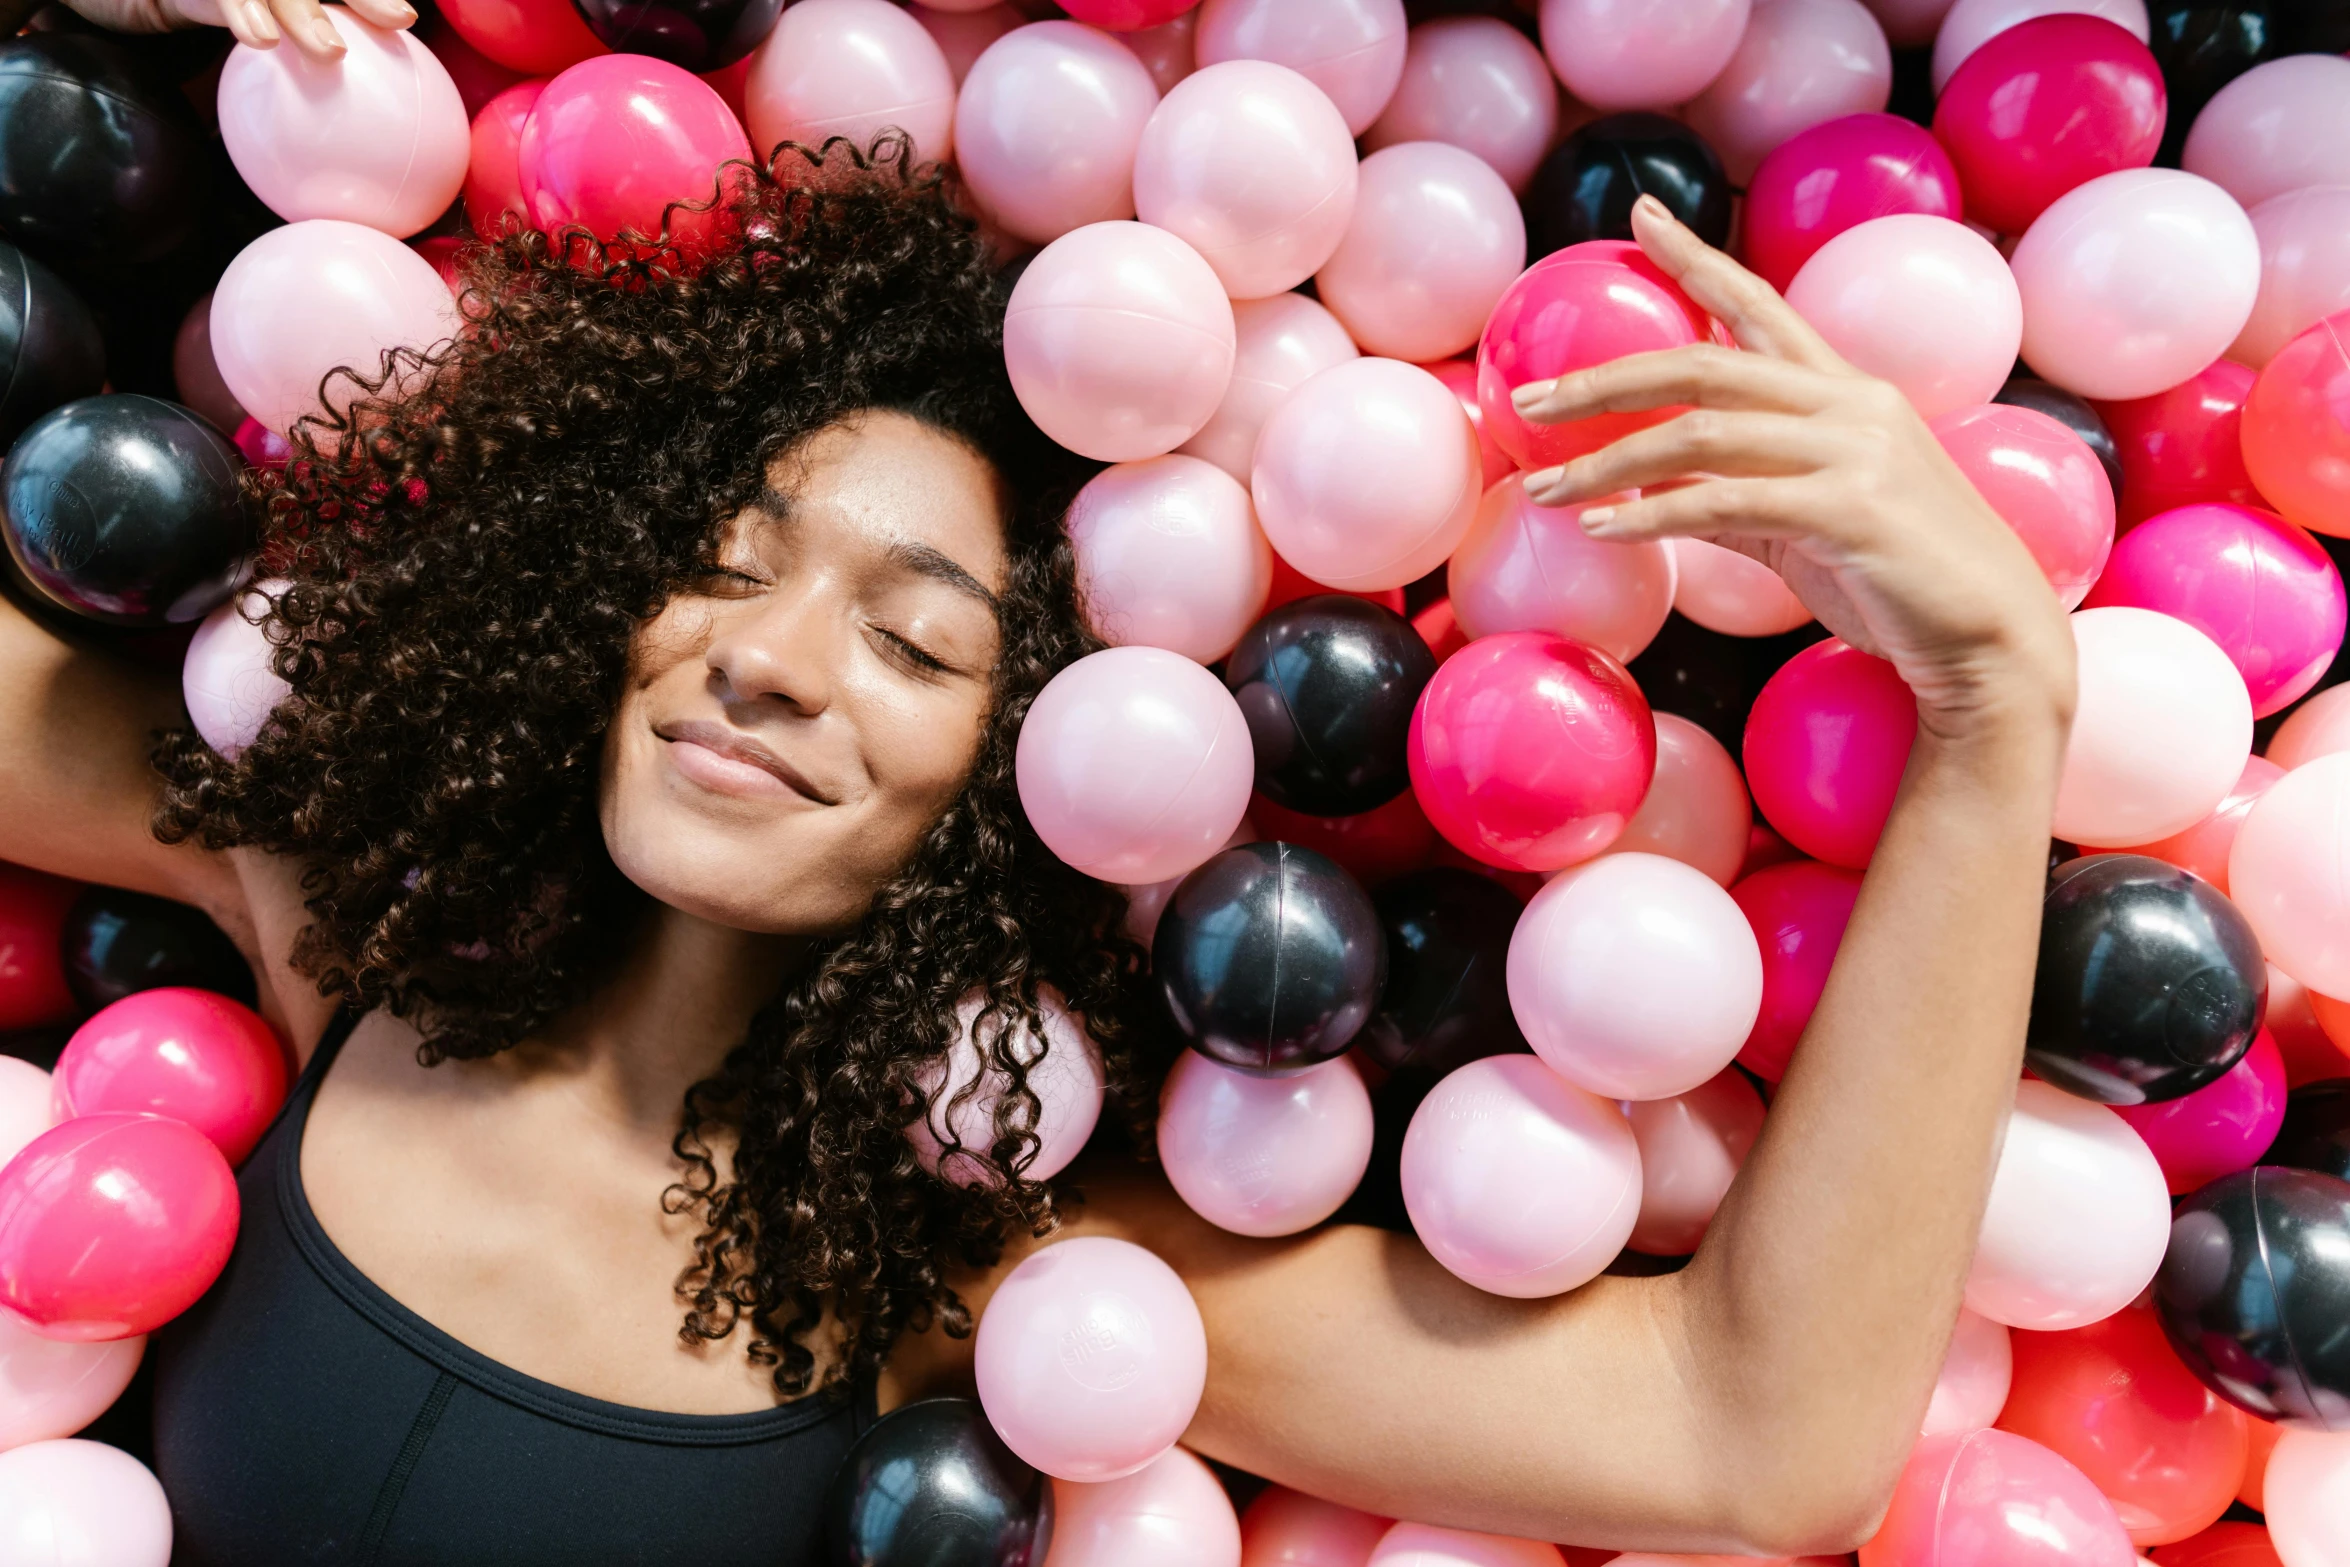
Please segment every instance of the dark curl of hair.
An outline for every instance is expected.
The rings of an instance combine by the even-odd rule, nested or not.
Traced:
[[[822,938],[713,1076],[687,1094],[675,1146],[690,1172],[666,1200],[704,1226],[679,1288],[688,1341],[722,1340],[742,1325],[784,1395],[818,1385],[818,1332],[842,1331],[827,1383],[875,1370],[903,1330],[970,1325],[946,1278],[955,1267],[992,1263],[1016,1226],[1043,1234],[1057,1219],[1053,1189],[1018,1177],[958,1187],[923,1171],[902,1135],[967,993],[984,994],[990,1022],[1037,1019],[1039,985],[1056,986],[1101,1045],[1114,1102],[1139,1131],[1166,1058],[1116,892],[1063,867],[1040,845],[1015,799],[1013,741],[1030,700],[1055,671],[1097,646],[1084,629],[1060,513],[1083,469],[1036,433],[1012,398],[1001,356],[1002,289],[972,222],[886,138],[873,152],[779,150],[799,178],[732,169],[732,237],[705,255],[526,234],[473,250],[466,263],[466,331],[430,356],[391,355],[371,379],[349,373],[348,412],[297,434],[295,462],[256,484],[266,572],[289,580],[267,622],[291,695],[241,757],[225,761],[184,729],[159,743],[161,837],[298,856],[310,916],[294,959],[327,995],[417,1021],[427,1062],[505,1050],[589,995],[648,907],[608,858],[596,814],[599,759],[635,629],[709,568],[717,527],[756,498],[776,457],[859,410],[896,409],[969,443],[1007,481],[1010,572],[988,721],[968,783],[854,928]],[[983,1026],[992,1067],[1009,1079],[984,1159],[1016,1171],[1034,1150],[1039,1101],[1025,1081],[1034,1034]]]

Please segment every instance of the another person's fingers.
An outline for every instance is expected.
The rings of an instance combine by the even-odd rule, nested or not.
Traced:
[[[1643,196],[1633,205],[1633,232],[1644,253],[1697,303],[1724,323],[1743,348],[1821,370],[1851,373],[1848,364],[1768,284],[1680,223],[1656,197]]]
[[[269,0],[281,31],[306,53],[321,59],[335,59],[345,53],[345,45],[318,0]]]
[[[404,29],[417,21],[417,11],[405,0],[345,0],[352,12],[375,25],[393,30]]]
[[[1562,505],[1705,474],[1729,478],[1781,477],[1811,473],[1836,461],[1839,445],[1833,433],[1800,416],[1773,412],[1728,412],[1703,408],[1631,434],[1566,464],[1528,475],[1524,483],[1528,497],[1540,505]]]
[[[1825,407],[1846,389],[1847,381],[1786,361],[1709,344],[1631,354],[1548,381],[1526,383],[1512,392],[1513,405],[1522,416],[1535,423],[1562,423],[1606,413],[1636,412],[1680,405],[1806,413]]]

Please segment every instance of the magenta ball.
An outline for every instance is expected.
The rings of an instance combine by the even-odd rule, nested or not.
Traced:
[[[1213,416],[1229,385],[1235,353],[1232,307],[1213,268],[1181,239],[1139,221],[1090,224],[1060,237],[1032,259],[1011,293],[1004,324],[1006,367],[1017,397],[1041,430],[1061,445],[1097,461],[1120,462],[1161,455],[1189,440]]]
[[[1482,638],[1447,659],[1422,693],[1409,730],[1408,755],[1413,792],[1432,825],[1456,849],[1485,864],[1519,871],[1552,871],[1596,856],[1616,840],[1637,810],[1656,767],[1655,727],[1647,702],[1623,666],[1600,651],[1552,633],[1525,630]]]
[[[888,0],[801,0],[788,8],[753,56],[744,86],[745,118],[753,152],[763,161],[786,139],[814,149],[836,135],[864,147],[883,129],[901,130],[911,139],[916,161],[943,161],[952,154],[957,87],[943,51],[922,24]]]
[[[1753,827],[1753,809],[1739,767],[1726,749],[1703,727],[1677,714],[1654,713],[1657,741],[1657,767],[1638,811],[1609,852],[1649,852],[1692,866],[1723,887],[1731,886],[1744,860]]]
[[[2158,1104],[2114,1107],[2155,1153],[2173,1196],[2184,1196],[2217,1179],[2257,1164],[2275,1138],[2285,1113],[2288,1088],[2285,1060],[2273,1037],[2263,1028],[2244,1057],[2224,1076],[2187,1096]]]
[[[217,754],[232,760],[251,744],[272,712],[290,692],[290,685],[272,668],[276,649],[261,621],[268,611],[268,598],[289,585],[281,580],[261,583],[212,610],[189,641],[182,665],[182,698],[198,734]]]
[[[1447,577],[1454,615],[1464,635],[1472,639],[1509,631],[1549,631],[1593,646],[1625,664],[1638,655],[1661,629],[1674,603],[1675,573],[1671,548],[1663,541],[1624,543],[1593,540],[1575,524],[1578,508],[1545,508],[1530,501],[1520,478],[1513,474],[1487,489],[1471,527],[1451,556]]]
[[[1272,578],[1272,553],[1256,523],[1248,493],[1230,473],[1197,457],[1174,454],[1110,467],[1088,482],[1070,506],[1067,525],[1088,623],[1106,643],[1160,647],[1205,664],[1222,658],[1263,611]]]
[[[1061,7],[1079,22],[1116,32],[1129,32],[1161,26],[1194,9],[1200,0],[1075,0]]]
[[[1629,1241],[1632,1249],[1655,1256],[1682,1256],[1694,1253],[1762,1128],[1766,1110],[1759,1093],[1744,1075],[1727,1069],[1683,1094],[1630,1104],[1625,1111],[1639,1147],[1642,1171],[1641,1208]]]
[[[2346,606],[2343,580],[2330,557],[2310,534],[2272,513],[2227,503],[2206,503],[2166,511],[2138,525],[2115,546],[2112,559],[2086,601],[2089,607],[2124,605],[2162,612],[2198,629],[2217,643],[2245,680],[2257,719],[2281,711],[2310,689],[2331,663],[2344,638]]]
[[[2005,404],[1985,404],[1949,412],[1930,422],[1934,435],[1965,476],[2027,545],[2053,590],[2068,610],[2079,605],[2098,579],[2115,544],[2114,490],[2098,458],[2081,438],[2061,422],[2038,410]]]
[[[191,987],[165,987],[138,992],[95,1013],[72,1034],[58,1062],[53,1079],[59,1120],[111,1111],[168,1116],[202,1131],[232,1164],[240,1163],[267,1129],[287,1094],[286,1050],[273,1028],[254,1011],[223,995]]]
[[[1803,853],[1833,865],[1865,869],[1890,813],[1916,732],[1915,698],[1892,665],[1831,638],[1800,651],[1769,678],[1750,713],[1743,741],[1744,768],[1757,805],[1772,827]]]
[[[2350,997],[2350,753],[2335,753],[2304,762],[2275,783],[2251,809],[2230,852],[2229,877],[2232,897],[2250,922],[2269,961],[2323,997]]]
[[[731,225],[731,214],[711,205],[720,194],[722,165],[751,157],[753,144],[716,89],[680,68],[646,56],[613,54],[595,57],[567,69],[545,86],[524,122],[516,151],[521,191],[530,224],[551,234],[576,226],[608,241],[625,232],[650,237],[664,232],[696,251],[715,242]],[[680,203],[703,211],[669,210]]]
[[[2133,606],[2085,608],[2070,617],[2077,653],[2077,705],[2059,781],[2053,827],[2056,837],[2084,846],[2115,848],[2153,842],[2190,828],[2212,812],[2237,784],[2251,750],[2253,714],[2244,680],[2227,653],[2204,632],[2172,616]]]
[[[1989,242],[1957,221],[1919,214],[1900,214],[1863,222],[1827,241],[1810,256],[1786,290],[1787,301],[1855,367],[1893,383],[1926,419],[1991,400],[2010,375],[2023,333],[2023,305],[2007,263]]]
[[[1244,485],[1249,481],[1257,440],[1265,422],[1294,389],[1320,371],[1360,356],[1356,344],[1325,306],[1299,293],[1280,293],[1262,299],[1238,301],[1232,307],[1236,336],[1234,364],[1228,388],[1211,418],[1178,450],[1213,463]]]
[[[1958,175],[1938,142],[1923,128],[1892,114],[1850,114],[1796,133],[1763,157],[1748,188],[1743,211],[1743,252],[1747,265],[1782,293],[1818,247],[1847,230],[1877,218],[1909,214],[1957,219],[1962,212]]]
[[[1922,1424],[1921,1435],[1928,1437],[1986,1429],[1994,1425],[2012,1389],[2013,1351],[2009,1328],[1962,1307]]]
[[[1878,1534],[1860,1547],[1860,1567],[1955,1567],[1959,1564],[2006,1567],[2136,1567],[2140,1559],[2113,1506],[2077,1468],[2052,1450],[2003,1430],[1991,1428],[1926,1437],[1910,1455]]]
[[[1406,1211],[1419,1238],[1441,1265],[1475,1287],[1496,1294],[1531,1299],[1564,1293],[1596,1277],[1625,1246],[1639,1212],[1642,1181],[1638,1147],[1627,1119],[1615,1105],[1564,1080],[1533,1056],[1511,1053],[1473,1061],[1442,1079],[1415,1111],[1403,1141],[1399,1170]]]
[[[1003,230],[1024,241],[1043,245],[1084,224],[1133,217],[1133,167],[1144,125],[1159,102],[1158,90],[1140,60],[1118,39],[1073,22],[1045,21],[1017,29],[986,48],[964,79],[954,115],[957,166],[979,204]]]
[[[1176,1271],[1143,1247],[1109,1237],[1077,1237],[1038,1249],[1003,1278],[984,1310],[974,1344],[974,1371],[980,1403],[997,1433],[1022,1460],[1060,1480],[1101,1482],[1133,1474],[1167,1451],[1188,1427],[1204,1389],[1207,1338],[1197,1307]]]
[[[144,1338],[82,1343],[62,1342],[39,1335],[24,1321],[0,1312],[0,1453],[34,1442],[70,1437],[106,1411],[125,1390],[143,1357]]]
[[[1350,136],[1365,133],[1387,107],[1401,79],[1408,49],[1404,0],[1206,0],[1199,9],[1193,49],[1200,69],[1233,60],[1261,60],[1289,67],[1310,79],[1340,109]]]
[[[1697,97],[1730,63],[1749,22],[1750,0],[1685,0],[1665,6],[1649,0],[1542,0],[1538,11],[1540,40],[1555,72],[1577,100],[1603,113],[1629,109],[1666,109]]]
[[[1366,353],[1416,362],[1440,360],[1474,347],[1494,305],[1525,267],[1525,224],[1518,205],[1503,178],[1474,154],[1441,142],[1423,141],[1391,146],[1363,160],[1353,211],[1342,238],[1315,276],[1315,290]]]
[[[0,1453],[0,1563],[8,1567],[165,1567],[172,1555],[172,1516],[163,1487],[146,1467],[122,1449],[92,1440],[47,1440]]]
[[[1891,53],[1882,28],[1861,0],[1760,0],[1735,53],[1719,77],[1684,110],[1689,124],[1716,150],[1732,182],[1747,182],[1768,153],[1801,131],[1841,117],[1884,110],[1893,83]]]
[[[1440,17],[1411,28],[1403,76],[1384,113],[1362,138],[1368,152],[1407,142],[1432,141],[1455,145],[1481,158],[1513,190],[1522,190],[1553,141],[1558,119],[1558,88],[1539,49],[1518,30],[1495,16]]]
[[[2261,248],[2261,281],[2251,316],[2228,351],[2228,359],[2258,370],[2292,339],[2322,319],[2350,308],[2350,187],[2317,187],[2281,193],[2251,210],[2250,217]]]
[[[1014,1129],[1023,1136],[1018,1176],[1029,1181],[1046,1181],[1067,1167],[1081,1151],[1099,1119],[1106,1081],[1099,1047],[1051,987],[1039,987],[1037,1002],[1043,1033],[1024,1026],[1008,1041],[1002,1016],[980,1021],[985,998],[976,992],[964,997],[957,1008],[957,1032],[944,1057],[928,1063],[917,1076],[926,1111],[906,1128],[906,1135],[924,1169],[962,1186],[1001,1184],[1003,1170],[993,1159],[997,1110],[1011,1086],[1011,1064],[1020,1065],[1026,1090],[1036,1098],[1036,1108],[1015,1110]]]
[[[1161,1092],[1156,1147],[1169,1182],[1194,1212],[1227,1231],[1261,1237],[1296,1234],[1329,1218],[1356,1188],[1372,1155],[1373,1121],[1369,1095],[1353,1062],[1345,1056],[1279,1075],[1240,1071],[1186,1049],[1170,1072]]]
[[[2181,166],[2220,185],[2248,210],[2291,190],[2350,184],[2350,61],[2337,54],[2294,54],[2256,65],[2222,88],[2199,113],[2185,141]]]
[[[1736,883],[1730,890],[1756,936],[1763,968],[1762,998],[1755,1023],[1737,1058],[1741,1064],[1772,1085],[1783,1079],[1794,1051],[1820,999],[1863,880],[1859,871],[1807,859],[1766,866]]]
[[[1949,6],[1935,35],[1930,78],[1938,95],[1975,51],[2003,32],[2047,15],[2080,13],[2100,17],[2119,26],[2143,43],[2152,36],[2146,0],[1958,0]]]

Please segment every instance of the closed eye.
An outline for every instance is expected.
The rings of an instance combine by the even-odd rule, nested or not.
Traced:
[[[953,672],[953,667],[910,640],[884,627],[875,626],[874,630],[889,646],[897,657],[927,674],[943,674]]]

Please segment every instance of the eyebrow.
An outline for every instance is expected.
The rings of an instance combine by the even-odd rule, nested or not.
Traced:
[[[893,542],[885,554],[889,563],[898,568],[944,584],[979,601],[993,613],[1000,613],[1001,601],[997,595],[949,556],[934,547],[904,539]],[[789,521],[794,507],[790,495],[769,487],[752,507],[774,522]]]

